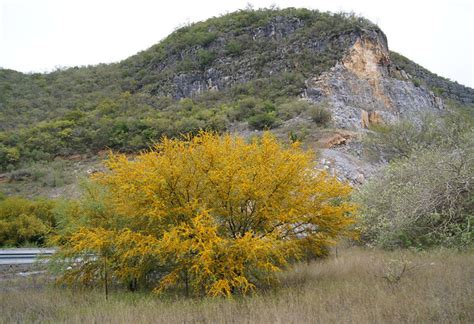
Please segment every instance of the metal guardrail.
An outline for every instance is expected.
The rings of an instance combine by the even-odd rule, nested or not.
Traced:
[[[56,251],[56,249],[50,248],[13,248],[11,249],[0,249],[0,265],[28,264],[39,262],[47,262],[49,257],[53,255]]]

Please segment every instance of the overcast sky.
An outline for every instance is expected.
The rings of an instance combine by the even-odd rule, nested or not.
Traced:
[[[436,73],[474,88],[474,6],[472,0],[401,0],[393,1],[371,0],[245,0],[227,1],[198,0],[190,1],[174,0],[168,1],[122,0],[0,0],[0,67],[26,72],[39,72],[50,71],[57,67],[64,67],[116,62],[147,48],[158,42],[179,26],[236,10],[245,8],[249,2],[256,8],[274,5],[283,8],[291,6],[330,11],[351,11],[362,15],[378,24],[387,35],[390,49],[398,52]]]

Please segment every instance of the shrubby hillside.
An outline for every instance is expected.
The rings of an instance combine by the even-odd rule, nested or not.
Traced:
[[[298,102],[298,97],[319,98],[318,90],[308,87],[309,81],[327,72],[341,61],[358,39],[369,39],[385,43],[385,37],[379,28],[367,20],[350,14],[334,14],[304,9],[285,9],[243,10],[180,28],[159,43],[146,50],[115,64],[70,68],[46,74],[26,74],[4,69],[0,70],[0,169],[11,171],[35,161],[49,161],[55,158],[74,155],[90,156],[106,148],[127,152],[134,152],[145,148],[165,135],[172,137],[202,129],[218,131],[272,129],[302,114],[323,126],[331,117],[322,108]],[[425,72],[407,59],[393,53],[390,72],[399,66],[414,75],[413,81],[421,80],[436,93],[466,103],[472,103],[473,89],[453,90],[453,83]]]
[[[46,74],[24,74],[9,70],[0,70],[0,164],[3,169],[13,168],[25,161],[48,160],[59,155],[93,153],[106,147],[126,151],[141,150],[164,135],[171,136],[204,128],[221,131],[226,130],[232,122],[253,120],[252,128],[272,127],[277,124],[279,106],[302,93],[305,77],[318,74],[334,65],[342,57],[347,41],[343,36],[364,28],[378,28],[366,20],[342,14],[335,15],[302,9],[280,10],[244,10],[181,28],[161,42],[147,50],[116,64],[65,69]],[[216,70],[233,76],[234,80],[225,80],[225,76],[212,77]],[[209,84],[212,79],[219,80],[217,85]]]
[[[470,88],[437,75],[410,60],[402,55],[392,51],[390,54],[391,60],[402,69],[408,73],[413,77],[413,82],[419,86],[423,85],[427,87],[437,95],[448,100],[453,100],[461,104],[473,106],[474,102],[474,94],[473,89]]]

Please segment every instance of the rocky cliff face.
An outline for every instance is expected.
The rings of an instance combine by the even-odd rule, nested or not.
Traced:
[[[347,181],[355,185],[361,184],[371,177],[380,166],[365,162],[361,157],[360,132],[374,124],[389,123],[395,122],[402,118],[406,118],[416,122],[426,113],[440,114],[445,111],[444,101],[425,86],[415,85],[410,74],[403,70],[391,60],[385,35],[379,31],[365,31],[358,35],[343,57],[329,70],[316,77],[309,78],[306,82],[306,88],[302,96],[313,102],[323,102],[331,111],[336,128],[356,130],[343,138],[344,142],[336,141],[336,145],[329,145],[319,151],[319,158],[320,166],[327,169],[343,181]],[[329,144],[333,138],[339,138],[341,134],[337,134],[328,139]]]
[[[306,44],[297,41],[293,42],[296,33],[305,27],[305,21],[297,17],[288,17],[276,16],[263,26],[255,27],[245,27],[238,31],[229,31],[221,34],[214,40],[205,46],[193,46],[167,56],[165,60],[161,61],[157,64],[152,63],[148,70],[157,75],[165,75],[164,79],[153,87],[152,94],[159,96],[170,96],[176,99],[196,96],[206,91],[217,91],[226,89],[236,84],[248,82],[252,80],[277,74],[293,68],[289,56],[296,52],[300,52],[305,48],[322,51],[326,46],[327,39],[315,41],[310,39],[305,40]],[[206,53],[210,54],[212,61],[204,65],[199,58]],[[177,70],[178,72],[166,77],[169,70]],[[210,26],[205,32],[213,33],[214,27]],[[294,43],[289,47],[287,40]],[[231,51],[230,46],[235,46],[235,50]]]
[[[231,31],[224,33],[205,46],[193,46],[168,56],[158,64],[152,63],[148,70],[160,77],[159,81],[154,84],[150,92],[157,96],[170,96],[176,99],[195,96],[207,91],[220,91],[258,79],[270,78],[286,72],[302,71],[306,79],[306,87],[301,89],[301,96],[313,102],[325,102],[331,109],[336,127],[348,129],[363,129],[372,124],[395,121],[401,118],[410,118],[415,120],[424,113],[441,113],[444,109],[443,101],[426,87],[414,83],[411,75],[392,62],[385,35],[373,25],[362,26],[337,33],[312,33],[308,21],[296,16],[275,16],[263,25],[243,28],[237,32]],[[212,56],[207,66],[199,62],[204,53]],[[229,45],[239,46],[239,52],[229,55]],[[171,69],[179,73],[168,74]],[[212,33],[212,26],[206,30]]]
[[[274,11],[269,16],[252,23],[255,18],[248,18],[250,22],[230,28],[223,27],[217,22],[220,18],[197,24],[188,30],[178,30],[169,42],[165,41],[156,48],[148,49],[145,61],[132,58],[121,63],[128,69],[130,64],[140,64],[135,67],[139,76],[134,82],[138,85],[133,91],[141,91],[145,88],[156,96],[169,96],[175,99],[195,96],[207,91],[219,91],[227,89],[235,85],[242,84],[258,79],[274,77],[284,73],[302,73],[305,77],[316,76],[328,69],[341,59],[346,49],[353,45],[364,27],[364,32],[378,30],[378,27],[363,19],[344,15],[333,15],[317,12],[288,10],[284,12]],[[184,38],[198,38],[205,33],[209,40],[204,42],[188,40],[186,46],[175,46]],[[160,52],[161,59],[156,59],[156,52]]]
[[[371,124],[387,122],[393,122],[401,118],[408,118],[415,119],[428,112],[433,113],[441,113],[444,109],[443,101],[426,88],[418,87],[411,81],[411,77],[404,71],[395,66],[391,61],[385,36],[381,33],[375,32],[368,32],[361,35],[348,50],[344,58],[328,71],[319,76],[308,80],[304,96],[315,102],[325,101],[331,109],[335,123],[340,128],[366,128]]]

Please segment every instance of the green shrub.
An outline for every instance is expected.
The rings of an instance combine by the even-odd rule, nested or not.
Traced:
[[[0,143],[0,170],[6,170],[9,165],[15,165],[19,162],[20,158],[20,152],[18,148],[14,147],[7,147]]]
[[[274,113],[259,113],[250,117],[248,120],[250,127],[256,130],[261,130],[270,129],[278,126],[279,125],[279,121],[275,115]]]
[[[363,145],[365,153],[369,159],[391,161],[400,158],[407,158],[414,152],[427,148],[448,147],[456,146],[465,141],[466,134],[474,125],[474,120],[471,114],[455,111],[443,117],[427,115],[420,120],[416,122],[408,120],[403,120],[395,124],[378,125],[372,128],[370,132],[363,138]]]
[[[288,134],[288,138],[291,144],[292,143],[299,142],[303,142],[307,136],[308,132],[309,131],[305,128],[303,128],[299,130],[301,131],[290,131]]]
[[[7,245],[18,246],[24,244],[31,243],[40,245],[44,243],[46,238],[53,230],[56,224],[53,210],[55,205],[52,201],[44,200],[29,200],[17,197],[9,197],[0,201],[0,246]]]
[[[42,186],[54,188],[55,187],[61,187],[67,184],[71,184],[73,180],[73,176],[67,169],[67,162],[62,160],[45,163],[35,163],[31,165],[24,170],[28,171],[31,175],[31,180],[40,183]]]
[[[212,32],[202,31],[204,32],[199,32],[195,33],[192,35],[194,39],[194,44],[196,44],[205,47],[209,46],[213,41],[217,39],[217,34],[218,33]]]
[[[312,106],[309,110],[309,116],[310,114],[312,120],[317,124],[322,126],[326,126],[329,125],[332,119],[332,116],[330,111],[322,105],[321,104],[317,104]]]
[[[191,58],[187,57],[184,58],[184,59],[178,62],[176,68],[177,72],[189,72],[196,69],[197,68],[197,64]]]
[[[174,123],[175,131],[175,135],[190,133],[196,134],[199,130],[201,130],[205,128],[205,124],[203,121],[199,120],[192,116],[188,117],[186,117],[179,120]]]
[[[243,45],[242,43],[235,40],[231,40],[225,47],[225,51],[226,55],[233,56],[238,56],[242,54],[243,50]]]
[[[209,32],[200,28],[199,24],[194,24],[196,25],[186,26],[179,29],[174,33],[167,37],[160,45],[168,48],[171,53],[175,53],[186,48],[196,46],[207,47],[217,38],[217,34],[213,32]]]
[[[438,245],[463,248],[472,244],[474,213],[474,185],[471,178],[474,173],[474,141],[470,140],[471,148],[467,144],[462,148],[451,150],[425,150],[415,153],[409,158],[392,163],[382,175],[374,178],[362,188],[358,196],[359,201],[362,208],[362,238],[366,242],[386,248],[411,247],[421,248]]]
[[[277,112],[279,117],[284,120],[288,120],[297,116],[304,112],[310,112],[313,108],[314,105],[309,102],[305,100],[296,99],[294,100],[285,102],[281,104],[277,107]]]
[[[362,208],[362,237],[364,241],[387,248],[408,247],[425,247],[439,245],[463,248],[472,244],[472,238],[474,215],[474,184],[471,179],[474,172],[474,130],[472,117],[456,111],[442,118],[425,117],[418,125],[405,121],[397,124],[379,127],[364,140],[365,147],[391,161],[384,173],[374,178],[362,187],[357,197]]]
[[[365,153],[372,159],[376,160],[380,159],[390,161],[402,157],[408,157],[414,151],[425,146],[426,143],[425,136],[413,123],[407,120],[403,120],[395,124],[379,125],[370,128],[374,132],[369,133],[364,137],[363,142]]]
[[[231,118],[240,121],[245,119],[249,117],[253,114],[255,113],[256,108],[259,103],[258,99],[254,97],[247,96],[237,101],[235,105],[231,114]]]
[[[212,51],[206,50],[199,50],[197,53],[197,55],[198,63],[201,69],[205,69],[207,67],[214,61],[216,57],[216,53]]]
[[[432,90],[435,95],[441,97],[445,95],[446,94],[446,90],[442,88],[438,87],[432,87]]]
[[[229,125],[229,121],[227,117],[223,114],[216,114],[209,118],[206,129],[212,131],[223,132],[227,130]]]

